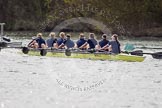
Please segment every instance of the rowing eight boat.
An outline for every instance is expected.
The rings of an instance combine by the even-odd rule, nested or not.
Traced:
[[[132,55],[124,54],[111,54],[104,52],[97,52],[91,53],[86,51],[80,52],[82,51],[77,52],[79,51],[72,51],[70,55],[67,55],[65,50],[60,50],[54,51],[50,50],[52,51],[47,51],[49,52],[45,55],[48,57],[52,57],[67,58],[75,58],[84,59],[99,60],[107,60],[120,61],[135,62],[140,62],[144,61],[145,57],[141,56]],[[40,56],[40,51],[38,50],[30,50],[28,53],[28,55],[35,56]]]

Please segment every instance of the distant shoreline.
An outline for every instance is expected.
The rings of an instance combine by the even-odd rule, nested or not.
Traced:
[[[39,32],[33,31],[5,31],[4,34],[9,37],[30,37],[37,36],[35,35]],[[132,36],[134,35],[128,36],[121,35],[118,37],[122,40],[128,39],[141,40],[162,40],[162,35],[160,36],[143,36],[145,35],[137,36]],[[72,38],[78,38],[79,34],[80,33],[82,32],[66,32],[64,33],[68,33],[72,35]],[[48,37],[48,36],[50,32],[42,32],[44,36],[44,37]],[[100,39],[100,36],[103,34],[101,33],[96,33],[97,40],[98,39]],[[91,32],[84,32],[86,37],[88,37],[88,34]]]

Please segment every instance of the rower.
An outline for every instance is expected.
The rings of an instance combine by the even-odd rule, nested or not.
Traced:
[[[87,49],[87,44],[88,44],[86,40],[85,41],[85,37],[83,33],[81,33],[79,37],[79,39],[76,43],[76,47],[80,49],[84,49],[82,50]]]
[[[97,40],[95,38],[95,34],[94,33],[90,33],[89,35],[89,39],[87,41],[88,45],[88,49],[95,49],[95,48],[97,44]]]
[[[57,40],[57,42],[55,47],[59,49],[64,49],[65,48],[65,44],[66,40],[65,34],[66,33],[62,32],[58,35],[61,37]]]
[[[109,41],[107,39],[107,35],[105,34],[102,35],[102,39],[99,43],[98,46],[98,50],[101,51],[108,51]]]
[[[67,38],[65,42],[65,47],[66,49],[73,48],[74,48],[75,44],[74,43],[71,39],[71,35],[69,34],[66,35]]]
[[[113,34],[111,38],[113,39],[109,42],[109,51],[115,54],[119,54],[121,51],[120,47],[120,43],[118,39],[118,35],[117,34]]]
[[[54,47],[57,41],[57,39],[55,37],[55,33],[53,32],[52,31],[49,35],[49,39],[47,39],[46,44],[47,42],[47,47],[51,48]]]
[[[34,43],[36,43],[36,41],[37,37],[32,37],[32,39],[28,44],[27,46],[31,48],[34,48]]]
[[[35,48],[46,48],[46,43],[44,39],[43,38],[42,33],[38,33],[37,36],[37,38],[33,39],[28,45],[28,47]]]

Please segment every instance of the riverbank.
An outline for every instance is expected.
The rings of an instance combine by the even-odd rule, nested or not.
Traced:
[[[139,41],[142,40],[153,41],[151,40],[157,41],[161,41],[162,39],[161,35],[157,36],[151,36],[145,35],[141,33],[140,37],[139,35],[134,36],[132,35],[133,36],[128,36],[120,35],[119,38],[121,40],[127,40],[125,39],[131,40],[135,40]],[[29,38],[29,39],[34,36],[37,36],[35,35],[39,32],[33,31],[5,31],[5,35],[12,38],[19,37]],[[79,36],[80,32],[67,32],[65,33],[71,34],[73,39],[77,39]],[[50,32],[42,32],[44,37],[47,38]],[[96,34],[97,39],[99,39],[100,41],[102,34]],[[85,35],[88,39],[89,32],[85,32]],[[148,31],[151,35],[152,32],[148,30]],[[160,28],[158,33],[160,34],[160,30],[161,30]],[[111,39],[111,36],[109,36],[109,39]],[[58,34],[57,37],[59,37]]]
[[[157,28],[142,29],[144,30],[135,31],[133,34],[134,37],[149,37],[162,38],[162,27],[156,27]]]

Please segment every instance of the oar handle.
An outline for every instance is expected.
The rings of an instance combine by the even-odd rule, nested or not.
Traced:
[[[162,56],[162,52],[157,52],[155,53],[144,53],[142,54],[154,55],[158,55]]]

